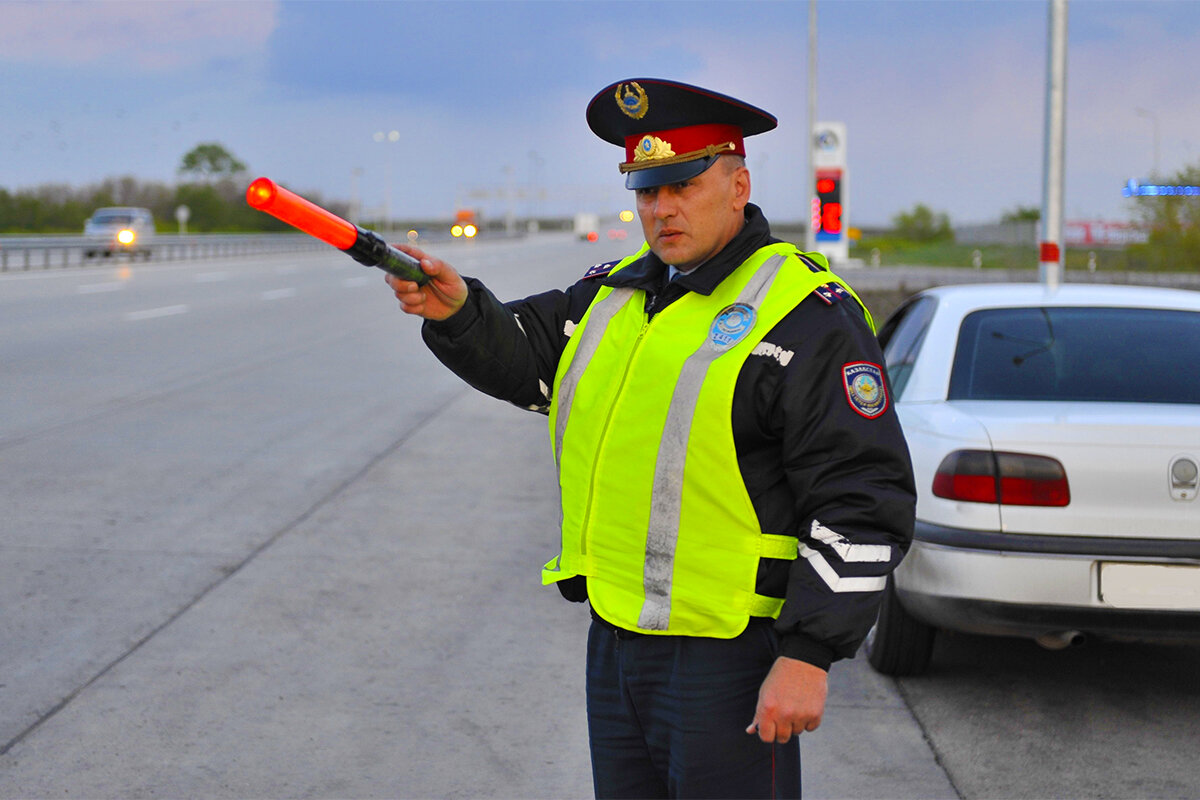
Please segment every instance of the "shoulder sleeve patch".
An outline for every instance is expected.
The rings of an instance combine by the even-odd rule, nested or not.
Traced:
[[[609,274],[611,271],[619,262],[619,260],[597,264],[589,268],[582,277],[582,279],[590,279],[603,277]]]
[[[863,417],[870,419],[878,417],[887,409],[888,399],[882,366],[869,362],[855,362],[845,364],[842,369],[842,376],[847,399],[852,409]]]

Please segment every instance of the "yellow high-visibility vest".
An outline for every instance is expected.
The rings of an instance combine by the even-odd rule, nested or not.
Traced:
[[[707,296],[692,291],[647,320],[644,290],[603,286],[573,333],[558,365],[549,420],[562,498],[562,552],[543,567],[543,583],[587,575],[588,595],[595,613],[619,627],[646,633],[732,638],[742,632],[751,616],[777,617],[784,601],[754,592],[760,558],[796,559],[799,541],[795,536],[762,531],[738,467],[731,420],[732,400],[737,377],[746,359],[763,343],[764,336],[818,286],[838,279],[828,271],[813,272],[787,243],[762,247]],[[645,247],[613,269],[622,269],[645,252]],[[827,267],[820,254],[805,255]]]

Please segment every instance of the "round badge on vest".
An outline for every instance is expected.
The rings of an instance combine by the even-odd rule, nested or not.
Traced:
[[[733,347],[753,329],[757,314],[756,310],[748,304],[738,302],[730,305],[721,310],[715,318],[710,328],[709,343],[719,350],[727,350]]]

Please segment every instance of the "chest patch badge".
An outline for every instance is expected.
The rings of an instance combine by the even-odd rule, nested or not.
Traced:
[[[882,368],[878,365],[868,362],[854,362],[843,366],[843,380],[849,405],[860,415],[867,418],[876,418],[885,411],[888,403],[886,389],[883,379]]]
[[[753,328],[756,318],[756,310],[750,305],[738,302],[730,305],[721,310],[715,318],[710,328],[709,343],[717,349],[722,351],[730,349],[745,337]]]

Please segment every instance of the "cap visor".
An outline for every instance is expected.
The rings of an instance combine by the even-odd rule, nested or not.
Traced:
[[[637,170],[626,173],[626,188],[632,190],[647,189],[680,182],[693,178],[707,170],[721,156],[712,156],[685,162]]]

